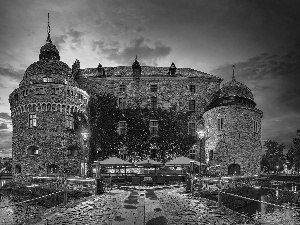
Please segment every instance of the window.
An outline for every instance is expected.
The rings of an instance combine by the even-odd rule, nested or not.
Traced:
[[[153,92],[157,92],[158,88],[157,84],[152,84],[150,87],[150,91]]]
[[[195,159],[196,157],[196,150],[194,147],[190,149],[189,154],[189,158],[191,159]]]
[[[126,135],[127,129],[127,125],[126,121],[120,121],[118,125],[118,131],[119,135]]]
[[[44,94],[45,94],[44,88],[42,87],[38,88],[36,88],[36,94],[41,94],[39,95]]]
[[[68,88],[67,92],[67,96],[70,96],[70,90]]]
[[[209,160],[212,160],[213,158],[213,150],[210,150],[209,153]]]
[[[195,111],[195,100],[189,100],[189,111]]]
[[[218,118],[218,131],[224,130],[224,118]]]
[[[149,151],[151,151],[150,158],[152,159],[156,159],[156,157],[157,149],[155,148],[153,148]]]
[[[38,155],[38,150],[40,149],[36,146],[30,146],[27,150],[27,154],[30,155]]]
[[[120,92],[125,92],[126,90],[126,85],[124,84],[120,84],[119,89]]]
[[[258,129],[259,131],[258,126],[258,121],[254,120],[253,121],[253,131],[254,133],[258,133]]]
[[[188,134],[194,136],[196,135],[196,126],[195,122],[189,122],[188,125]]]
[[[190,92],[195,93],[195,85],[190,85],[189,88]]]
[[[53,79],[49,77],[45,77],[43,78],[43,82],[46,82],[44,83],[49,82],[53,82]]]
[[[77,151],[76,146],[69,146],[67,150],[67,155],[70,156],[76,156],[77,155]]]
[[[19,97],[18,93],[14,95],[14,101],[16,101],[16,103],[19,99]]]
[[[74,119],[72,115],[67,115],[65,116],[66,122],[65,120],[66,124],[65,125],[67,129],[74,129]]]
[[[151,104],[151,109],[157,109],[157,97],[152,97],[150,98]]]
[[[158,135],[158,121],[156,120],[150,120],[150,135]]]
[[[118,102],[119,108],[120,109],[125,109],[126,107],[126,98],[124,97],[120,97]]]
[[[21,173],[21,166],[20,165],[16,165],[15,168],[15,173],[17,174]]]
[[[29,128],[31,128],[36,127],[36,114],[29,114]]]

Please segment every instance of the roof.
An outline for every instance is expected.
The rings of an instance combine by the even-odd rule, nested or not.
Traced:
[[[192,161],[197,162],[193,159],[191,159],[187,157],[179,157],[175,158],[175,159],[171,161],[166,163],[165,165],[190,165],[191,160]]]
[[[213,75],[200,71],[195,70],[190,68],[177,68],[176,71],[175,77],[180,77],[195,78],[199,77],[214,80],[216,80],[221,83],[223,79]],[[164,76],[167,77],[171,77],[169,73],[169,68],[171,67],[161,67],[145,66],[141,66],[141,77],[160,77]],[[103,67],[105,71],[105,76],[108,77],[132,77],[132,75],[133,71],[131,66],[118,66],[116,67]],[[88,77],[96,77],[98,73],[98,72],[97,68],[84,68],[86,69],[81,69],[80,72],[81,76]]]
[[[220,90],[220,98],[225,97],[236,96],[245,98],[254,101],[253,95],[251,91],[246,85],[242,83],[237,81],[233,78],[232,80],[227,82],[223,84]]]
[[[111,158],[101,161],[100,160],[100,165],[132,165],[132,163],[128,162],[116,157],[111,157]]]

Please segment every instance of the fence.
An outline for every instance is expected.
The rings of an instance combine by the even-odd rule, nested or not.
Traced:
[[[63,203],[66,204],[67,202],[66,191],[59,191],[50,194],[31,199],[23,201],[0,206],[0,211],[2,212],[1,217],[0,223],[2,222],[5,224],[11,223],[16,224],[30,224],[30,221],[42,216],[47,208],[59,205]],[[6,215],[5,212],[9,212]]]
[[[298,206],[299,204],[300,196],[300,192],[296,190],[296,186],[292,186],[292,190],[288,190],[284,189],[269,187],[259,186],[257,180],[249,178],[243,179],[229,180],[216,179],[214,179],[207,179],[202,182],[201,188],[211,191],[214,193],[218,192],[218,197],[217,199],[219,208],[223,204],[228,208],[228,202],[237,202],[241,203],[243,199],[245,201],[256,202],[262,204],[260,212],[256,211],[256,213],[253,219],[257,220],[259,222],[280,222],[284,224],[300,224],[300,207],[293,206],[290,204],[277,204],[266,201],[263,201],[266,199],[256,199],[243,196],[239,194],[229,193],[228,191],[238,187],[246,187],[254,189],[252,190],[266,189],[274,191],[276,198],[279,192],[287,192],[294,196],[298,196]],[[267,212],[266,208],[273,209]],[[243,214],[241,215],[249,217],[248,215]]]

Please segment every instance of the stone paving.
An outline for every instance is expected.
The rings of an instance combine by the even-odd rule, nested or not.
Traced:
[[[222,225],[231,224],[251,224],[246,220],[230,211],[226,212],[217,208],[215,203],[205,199],[191,199],[189,194],[185,194],[185,188],[182,186],[125,186],[113,189],[108,193],[97,196],[92,196],[85,198],[85,200],[73,207],[61,210],[51,215],[48,215],[35,225],[56,224],[84,224],[137,225],[157,225],[202,224],[218,224]]]

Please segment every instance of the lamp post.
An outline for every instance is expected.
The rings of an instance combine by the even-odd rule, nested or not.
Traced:
[[[202,129],[198,129],[197,132],[199,140],[199,147],[200,145],[199,152],[199,181],[201,177],[201,152],[202,148],[205,135],[205,131]],[[201,139],[201,144],[200,142]]]
[[[83,176],[85,179],[86,175],[86,156],[87,142],[89,134],[88,131],[85,130],[81,132],[82,138],[84,142],[84,155],[83,153],[84,157],[84,167]]]

